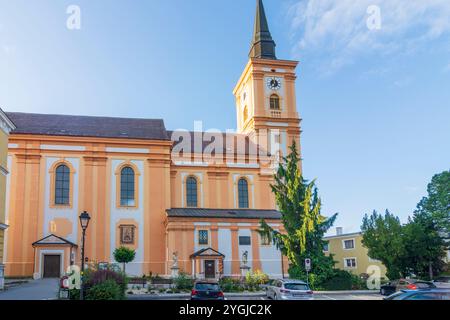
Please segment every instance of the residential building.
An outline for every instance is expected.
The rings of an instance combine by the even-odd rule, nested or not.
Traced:
[[[2,290],[4,286],[4,246],[5,232],[8,226],[5,220],[6,202],[6,197],[7,193],[6,186],[6,181],[8,174],[7,158],[8,150],[8,137],[12,129],[16,129],[14,125],[1,108],[0,110],[0,290]]]
[[[127,273],[138,276],[151,273],[169,277],[177,269],[199,278],[238,277],[248,270],[261,270],[273,277],[281,277],[287,270],[287,261],[275,247],[258,235],[260,219],[265,219],[275,230],[284,231],[270,186],[281,156],[286,155],[289,145],[295,140],[300,147],[300,120],[296,107],[295,86],[297,61],[277,60],[262,1],[258,0],[253,39],[247,64],[233,91],[236,99],[237,134],[173,131],[166,130],[163,120],[14,113],[7,113],[17,125],[9,140],[8,166],[12,169],[8,181],[10,191],[8,216],[11,226],[7,236],[6,273],[11,276],[58,277],[72,264],[80,264],[80,228],[77,216],[86,210],[92,218],[87,230],[85,255],[90,262],[114,262],[113,250],[122,245],[136,250],[135,260],[127,265]]]
[[[368,255],[368,249],[362,245],[362,240],[363,236],[362,232],[349,233],[345,234],[342,232],[342,228],[338,227],[335,235],[325,237],[324,239],[327,243],[324,248],[324,252],[328,255],[332,254],[336,263],[336,268],[348,271],[359,276],[363,274],[372,274],[374,271],[368,268],[379,268],[381,278],[386,278],[386,268],[379,260],[371,259]]]

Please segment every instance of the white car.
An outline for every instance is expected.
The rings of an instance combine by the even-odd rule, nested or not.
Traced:
[[[285,279],[283,280],[276,280],[273,285],[267,286],[266,290],[266,294],[268,299],[277,300],[313,300],[313,292],[310,288],[308,284],[302,281],[296,280],[291,280]]]
[[[450,276],[442,276],[433,281],[433,284],[438,288],[449,289],[450,287]]]

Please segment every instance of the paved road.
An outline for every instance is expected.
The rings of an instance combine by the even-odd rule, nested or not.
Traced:
[[[383,300],[383,296],[379,294],[316,294],[314,299],[317,300]]]
[[[45,300],[56,299],[58,292],[58,279],[44,279],[40,280],[34,280],[27,283],[18,285],[10,288],[4,291],[0,291],[0,300]],[[340,293],[320,294],[316,293],[313,298],[316,300],[382,300],[382,296],[378,294],[358,293]],[[155,296],[136,296],[129,296],[128,299],[133,300],[189,300],[187,296],[178,298]],[[268,300],[263,296],[254,296],[225,297],[228,300],[252,301],[259,300]]]
[[[57,298],[58,292],[58,279],[43,279],[41,280],[31,280],[27,283],[11,287],[4,291],[0,291],[0,300],[48,300]]]
[[[378,294],[336,294],[314,294],[314,300],[381,300],[384,298]],[[185,297],[174,298],[153,296],[155,297],[143,296],[135,296],[129,296],[128,299],[131,300],[189,300],[189,298]],[[226,300],[233,301],[240,301],[269,300],[265,297],[257,296],[242,296],[238,297],[227,297]]]

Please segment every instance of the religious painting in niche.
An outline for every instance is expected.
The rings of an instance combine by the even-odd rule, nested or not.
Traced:
[[[121,244],[134,244],[135,242],[135,226],[131,225],[121,225],[120,228],[120,239]]]

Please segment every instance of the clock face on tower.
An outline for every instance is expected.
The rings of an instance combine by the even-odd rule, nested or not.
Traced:
[[[272,90],[277,90],[281,89],[281,80],[280,78],[272,77],[273,78],[268,78],[266,83],[268,88]]]

